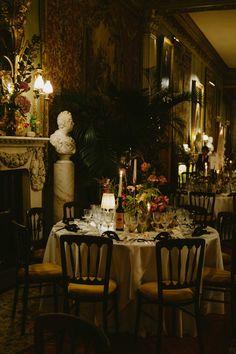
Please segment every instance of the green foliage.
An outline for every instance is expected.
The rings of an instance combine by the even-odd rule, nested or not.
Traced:
[[[167,91],[154,92],[151,98],[146,91],[140,90],[118,90],[113,87],[106,95],[96,92],[66,92],[61,95],[54,98],[52,110],[56,123],[56,117],[61,110],[69,110],[72,114],[75,124],[73,132],[73,136],[76,141],[77,147],[77,159],[86,166],[90,176],[98,178],[105,177],[112,177],[117,174],[120,159],[124,151],[131,150],[142,157],[146,161],[157,164],[160,150],[168,146],[169,136],[169,129],[174,128],[181,134],[184,125],[182,119],[175,117],[171,114],[172,108],[177,104],[190,97],[186,94],[173,96]]]

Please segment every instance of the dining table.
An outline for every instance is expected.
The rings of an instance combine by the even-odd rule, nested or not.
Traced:
[[[216,220],[219,213],[220,212],[235,212],[236,206],[236,193],[234,192],[225,193],[221,192],[223,193],[215,193],[214,213],[214,217]],[[181,193],[182,193],[181,202],[182,204],[189,205],[190,203],[190,190],[182,190]]]
[[[155,244],[159,241],[153,240],[160,230],[149,231],[142,233],[134,232],[130,233],[126,228],[124,231],[116,232],[120,240],[113,240],[113,248],[110,278],[117,282],[119,289],[118,302],[120,331],[133,333],[135,324],[136,314],[136,293],[139,286],[144,282],[152,281],[156,279],[156,267]],[[68,231],[65,224],[61,221],[55,224],[51,230],[46,247],[44,258],[43,262],[52,262],[61,265],[60,246],[60,236],[64,234],[88,234],[100,237],[103,230],[98,230],[95,226],[76,218],[72,223],[79,230]],[[205,239],[206,243],[205,254],[205,265],[223,269],[223,264],[219,234],[215,228],[207,227],[206,233],[200,236]],[[196,335],[196,329],[193,319],[180,311],[178,312],[178,335],[182,336],[185,334]],[[81,313],[89,319],[95,317],[95,321],[99,324],[101,323],[101,305],[96,305],[92,306],[87,306],[81,307]],[[178,225],[169,230],[171,237],[175,238],[192,237],[193,229],[188,225]],[[140,332],[139,334],[143,336],[155,333],[155,326],[150,319],[144,317],[141,321]],[[209,302],[204,305],[204,313],[216,312],[221,314],[224,310],[223,305]],[[169,322],[168,317],[168,313],[166,313],[165,327],[167,332]],[[149,310],[152,314],[156,312],[154,305],[150,305]],[[113,330],[112,316],[109,325],[111,330]],[[41,308],[44,312],[46,303]]]

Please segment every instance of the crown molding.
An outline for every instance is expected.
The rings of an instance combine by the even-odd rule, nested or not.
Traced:
[[[157,10],[159,14],[171,14],[191,12],[221,10],[234,9],[236,8],[236,4],[234,0],[180,0],[176,1],[168,0],[154,0],[150,2],[149,6]]]
[[[189,47],[189,49],[194,50],[210,67],[214,67],[218,71],[219,69],[223,76],[227,72],[228,68],[224,62],[216,51],[207,39],[199,29],[191,18],[188,14],[175,14],[177,15],[163,16],[163,23],[167,26],[169,31],[183,42],[183,44]]]

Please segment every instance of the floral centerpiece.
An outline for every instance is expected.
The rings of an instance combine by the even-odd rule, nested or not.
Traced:
[[[31,76],[34,69],[33,62],[36,57],[39,50],[40,41],[38,36],[34,35],[31,41],[26,41],[24,45],[20,48],[18,53],[15,56],[15,63],[11,62],[10,58],[5,56],[5,60],[8,61],[11,71],[4,70],[0,71],[1,88],[0,93],[0,114],[3,118],[2,120],[5,124],[5,130],[8,135],[14,135],[18,126],[20,136],[21,131],[30,126],[32,117],[29,114],[31,106],[30,100],[25,95],[30,89]]]
[[[142,215],[146,217],[146,229],[148,230],[152,228],[151,221],[152,213],[157,212],[164,212],[168,204],[169,200],[167,196],[162,194],[159,187],[162,185],[167,183],[167,180],[165,176],[161,175],[158,176],[155,171],[151,171],[151,167],[150,163],[144,162],[141,165],[141,183],[135,186],[131,185],[127,185],[127,194],[123,195],[123,203],[125,212],[131,215]]]

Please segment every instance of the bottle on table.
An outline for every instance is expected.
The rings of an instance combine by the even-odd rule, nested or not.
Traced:
[[[124,229],[124,209],[122,203],[122,197],[119,197],[118,200],[118,204],[116,210],[115,220],[116,224],[116,230],[119,231],[123,231]]]

